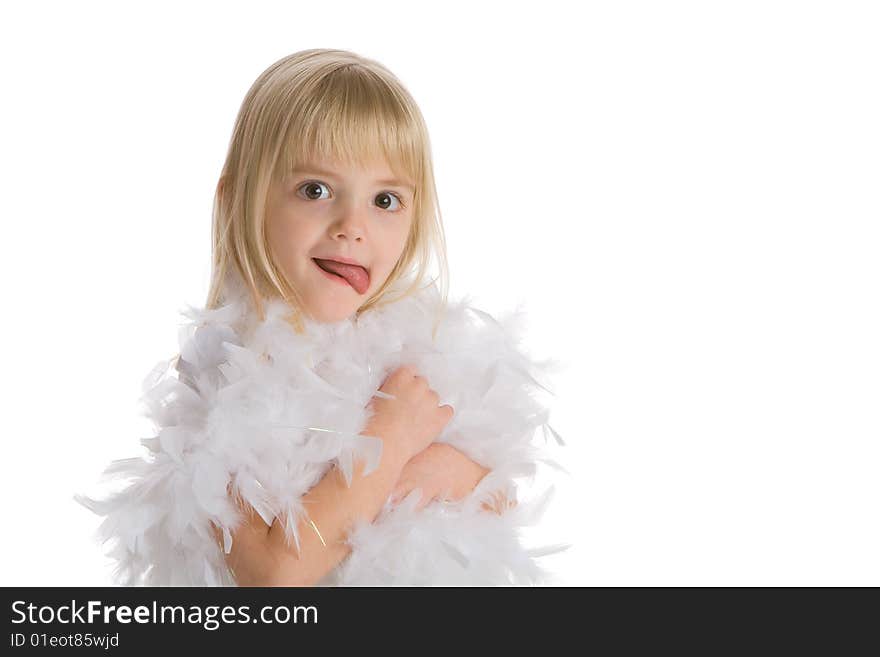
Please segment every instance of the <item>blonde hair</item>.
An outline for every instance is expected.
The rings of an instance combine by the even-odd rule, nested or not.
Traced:
[[[212,235],[212,272],[206,307],[215,308],[224,303],[224,290],[229,276],[238,275],[248,291],[261,321],[265,318],[263,299],[280,296],[294,310],[287,319],[299,334],[303,329],[301,296],[279,268],[265,235],[265,209],[269,187],[294,168],[315,158],[359,164],[384,158],[394,173],[413,180],[412,223],[402,254],[386,281],[358,308],[356,315],[401,299],[422,289],[433,254],[439,267],[441,309],[447,305],[448,269],[444,234],[434,178],[429,137],[420,109],[399,80],[380,63],[342,49],[307,49],[288,55],[268,67],[255,81],[245,96],[235,123],[225,163],[214,196]],[[404,286],[402,294],[393,298],[388,290],[400,281]]]

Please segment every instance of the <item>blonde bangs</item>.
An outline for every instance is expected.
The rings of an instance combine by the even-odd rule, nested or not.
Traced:
[[[422,163],[425,158],[422,129],[417,118],[410,114],[405,101],[380,77],[353,70],[350,65],[338,69],[316,81],[312,93],[295,101],[289,109],[290,121],[283,139],[284,146],[280,164],[276,171],[282,175],[315,159],[324,159],[363,167],[372,162],[385,160],[396,174],[418,183],[422,177]]]

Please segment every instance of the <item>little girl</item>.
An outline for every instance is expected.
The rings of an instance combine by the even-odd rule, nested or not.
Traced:
[[[239,113],[214,201],[212,282],[204,309],[189,308],[177,356],[158,365],[144,383],[144,404],[159,433],[143,442],[150,454],[114,462],[105,473],[126,480],[126,486],[101,501],[79,495],[75,499],[103,517],[99,536],[111,542],[117,583],[158,585],[488,585],[545,583],[550,577],[534,560],[566,546],[526,550],[517,532],[540,517],[553,489],[528,504],[517,500],[514,478],[533,475],[539,459],[552,464],[530,440],[539,426],[562,442],[534,394],[543,387],[536,377],[559,362],[534,362],[518,349],[522,312],[500,321],[464,302],[449,303],[446,297],[445,248],[433,176],[428,133],[417,105],[395,76],[378,63],[343,50],[310,49],[290,55],[270,66],[250,88]],[[423,286],[431,256],[440,263],[442,293],[433,280]]]

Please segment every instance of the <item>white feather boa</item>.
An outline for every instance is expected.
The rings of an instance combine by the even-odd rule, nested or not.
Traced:
[[[564,471],[533,440],[538,426],[563,442],[548,423],[549,411],[535,396],[547,387],[537,380],[561,364],[555,360],[535,362],[520,349],[524,315],[517,310],[498,321],[464,301],[448,303],[433,340],[434,315],[443,308],[435,285],[394,303],[336,323],[306,322],[306,335],[297,335],[283,317],[290,309],[280,299],[267,302],[265,322],[259,322],[241,285],[229,287],[225,305],[213,310],[189,308],[179,336],[180,356],[159,363],[145,380],[142,400],[159,433],[141,441],[149,450],[147,456],[113,461],[103,476],[126,484],[102,500],[76,494],[77,501],[103,517],[96,537],[110,543],[114,580],[121,585],[186,586],[235,585],[209,523],[222,528],[226,552],[243,515],[227,493],[234,490],[269,523],[281,517],[289,544],[299,546],[299,519],[308,518],[300,498],[336,464],[350,483],[354,458],[366,458],[368,473],[381,457],[382,441],[360,434],[370,416],[367,406],[387,375],[402,364],[412,363],[455,414],[436,440],[451,444],[491,471],[465,499],[454,503],[436,501],[417,511],[418,490],[395,506],[388,500],[372,523],[357,521],[346,534],[351,553],[317,585],[357,586],[432,585],[545,585],[554,577],[536,562],[539,557],[569,547],[565,545],[526,549],[519,528],[537,523],[553,494],[553,486],[528,501],[517,495],[517,480],[534,477],[539,460]],[[518,504],[499,515],[481,508],[500,489]]]

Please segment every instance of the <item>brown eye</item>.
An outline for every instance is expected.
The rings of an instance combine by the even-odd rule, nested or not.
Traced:
[[[299,189],[304,191],[305,197],[310,200],[317,200],[321,198],[321,189],[327,187],[323,183],[315,182],[308,182],[302,185],[301,185]]]
[[[378,206],[383,209],[386,209],[393,212],[398,210],[402,207],[402,203],[399,197],[395,194],[384,192],[376,196]],[[394,202],[398,203],[396,207],[389,208]]]

